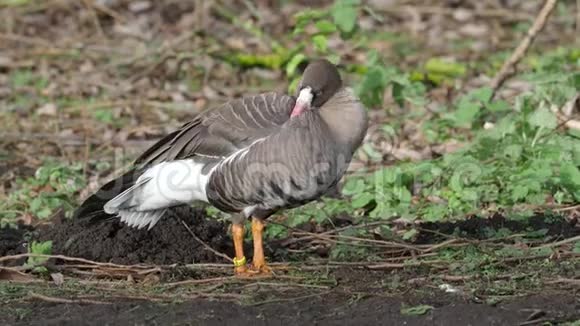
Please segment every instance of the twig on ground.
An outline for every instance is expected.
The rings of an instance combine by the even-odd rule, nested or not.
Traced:
[[[514,257],[510,257],[501,259],[489,265],[493,266],[496,265],[503,263],[508,263],[524,261],[542,259],[549,258],[553,256],[555,254],[551,253],[546,253],[548,254],[543,254],[530,256]],[[576,257],[580,257],[580,254],[570,252],[559,253],[559,258],[566,257],[570,257],[574,258]]]
[[[256,306],[273,303],[286,302],[293,302],[298,301],[309,298],[319,296],[323,296],[331,293],[333,291],[331,290],[329,291],[325,291],[325,292],[306,295],[293,298],[277,299],[267,300],[251,304],[251,306]]]
[[[373,11],[397,14],[405,14],[411,11],[417,12],[418,14],[425,15],[439,15],[452,16],[456,13],[456,8],[449,8],[442,6],[425,6],[415,5],[411,6],[407,5],[394,5],[392,6],[387,6],[383,8],[373,8]],[[525,13],[519,13],[512,10],[494,9],[480,9],[476,10],[469,10],[469,14],[481,18],[497,18],[512,21],[532,21],[534,17]]]
[[[167,61],[172,60],[177,58],[177,55],[172,53],[168,53],[168,54],[163,55],[158,61],[150,65],[146,68],[145,69],[138,72],[129,78],[128,81],[132,84],[149,75],[163,67],[167,62]]]
[[[215,293],[199,292],[195,292],[191,294],[193,295],[186,296],[182,296],[179,298],[183,299],[192,300],[200,298],[208,298],[229,299],[233,299],[237,300],[248,299],[248,296],[239,294],[231,293]]]
[[[97,32],[101,38],[106,38],[106,36],[101,25],[97,14],[92,4],[92,1],[87,0],[83,0],[83,2],[86,8],[90,14],[92,20],[95,28]]]
[[[102,5],[94,1],[91,5],[93,8],[105,14],[118,21],[118,22],[125,23],[127,22],[127,18],[126,18],[121,14],[110,8],[105,5]]]
[[[228,261],[233,262],[233,259],[224,254],[219,252],[211,247],[198,237],[195,234],[183,220],[181,220],[182,225],[185,227],[192,237],[202,245],[209,251],[213,253],[217,256],[221,257],[227,260]]]
[[[170,288],[183,285],[192,285],[197,284],[214,283],[221,282],[221,283],[239,279],[234,276],[227,276],[225,277],[221,277],[202,279],[188,280],[180,281],[169,283],[164,284],[164,287],[169,288]]]
[[[267,282],[254,282],[256,283],[251,283],[244,286],[244,287],[257,286],[261,285],[265,286],[282,287],[295,287],[308,288],[325,289],[329,289],[329,287],[327,286],[311,284],[293,283],[287,283]]]
[[[289,227],[281,223],[271,222],[267,222],[269,223],[281,226],[286,228],[294,232],[309,234],[303,237],[286,239],[287,240],[282,241],[281,246],[287,246],[294,243],[302,241],[316,239],[318,235],[327,235],[336,233],[344,231],[348,229],[352,229],[365,228],[371,227],[388,224],[388,221],[377,221],[379,222],[363,223],[354,225],[350,225],[343,227],[334,229],[320,233],[314,233],[306,232],[302,230],[295,228]]]
[[[450,239],[434,245],[430,247],[423,250],[421,252],[428,253],[432,251],[436,251],[436,250],[449,245],[455,243],[459,241],[459,239]]]
[[[372,265],[365,266],[369,269],[375,270],[380,269],[393,269],[409,267],[426,266],[433,266],[445,263],[445,261],[441,260],[433,260],[429,261],[412,261],[405,263],[383,263]]]
[[[479,278],[484,279],[498,280],[503,279],[508,279],[514,276],[511,274],[502,274],[494,276],[470,275],[435,275],[427,277],[420,277],[409,279],[407,282],[411,284],[429,281],[433,279],[439,279],[444,281],[453,282],[462,282],[471,280]]]
[[[141,296],[137,295],[113,294],[114,295],[108,294],[107,297],[109,299],[114,299],[126,301],[127,300],[139,300],[155,302],[170,302],[176,299],[172,296]],[[84,297],[79,297],[79,299],[84,300],[92,300],[87,298],[95,297],[97,296],[82,296]]]
[[[547,322],[548,324],[552,324],[548,322],[550,322],[550,319],[544,318],[539,318],[541,319],[537,319],[520,323],[519,322],[518,326],[525,326],[537,324],[542,324]]]
[[[50,42],[40,38],[31,37],[23,35],[8,33],[0,33],[0,40],[4,40],[14,42],[23,43],[23,44],[39,46],[46,48],[52,49],[59,48]]]
[[[372,226],[373,222],[369,224],[355,225],[332,230],[321,233],[316,233],[299,230],[291,228],[296,235],[305,235],[302,237],[288,240],[283,242],[282,245],[285,246],[301,241],[315,239],[325,240],[332,243],[356,245],[352,242],[342,241],[337,239],[369,243],[371,243],[385,247],[405,248],[411,250],[419,250],[418,247],[408,244],[399,242],[379,240],[369,239],[349,236],[333,234],[347,229]],[[366,246],[368,245],[356,244],[360,246]]]
[[[555,7],[557,0],[547,0],[539,13],[530,29],[528,31],[523,39],[507,61],[506,60],[500,70],[492,80],[490,84],[493,91],[492,97],[496,95],[497,90],[503,85],[505,81],[515,73],[515,68],[525,55],[528,49],[539,32],[544,28],[548,18]]]
[[[128,269],[149,269],[153,267],[149,265],[122,265],[111,263],[105,263],[93,261],[87,259],[75,257],[71,257],[62,255],[49,255],[29,253],[20,254],[0,257],[0,262],[7,261],[16,260],[22,258],[32,257],[36,257],[52,259],[59,259],[67,261],[75,261],[94,265],[98,266],[111,267],[123,268]]]
[[[547,248],[551,248],[559,246],[564,244],[571,243],[578,241],[580,241],[580,236],[577,236],[569,238],[563,240],[551,243],[549,243],[536,247],[534,247],[534,249]]]
[[[420,251],[418,250],[420,249],[415,246],[408,244],[400,242],[389,241],[369,239],[357,237],[341,235],[329,235],[329,237],[334,237],[336,238],[349,240],[356,241],[378,244],[389,247],[404,248],[411,250]]]
[[[209,269],[213,268],[217,269],[232,268],[232,264],[209,263],[194,264],[196,263],[193,264],[186,264],[185,267],[191,269]]]
[[[563,212],[570,211],[578,209],[580,209],[580,205],[575,205],[571,206],[565,207],[554,209],[555,212]]]
[[[54,303],[75,304],[97,304],[108,305],[113,303],[86,299],[69,299],[53,297],[47,296],[32,292],[29,292],[29,297],[35,299],[42,300],[48,302]]]
[[[555,279],[546,281],[543,283],[550,284],[567,284],[576,286],[580,286],[580,279],[572,279],[568,278],[558,277]]]

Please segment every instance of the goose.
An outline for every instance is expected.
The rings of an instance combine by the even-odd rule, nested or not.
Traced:
[[[132,169],[116,179],[112,180],[83,202],[74,214],[76,218],[98,219],[116,217],[129,226],[137,228],[153,228],[168,208],[202,201],[230,214],[232,225],[231,229],[235,252],[234,271],[236,275],[270,274],[271,270],[264,257],[262,237],[266,218],[281,210],[295,208],[317,199],[337,185],[348,167],[354,153],[365,137],[368,124],[367,112],[350,87],[344,86],[337,66],[324,59],[317,59],[308,64],[299,82],[296,97],[277,93],[267,93],[242,97],[201,113],[157,142],[138,157]],[[252,264],[247,266],[243,250],[244,224],[250,217],[254,249]]]

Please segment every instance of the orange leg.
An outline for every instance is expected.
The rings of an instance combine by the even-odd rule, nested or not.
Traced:
[[[235,224],[235,222],[232,226],[232,232],[234,244],[235,252],[234,264],[235,268],[234,272],[237,274],[245,274],[247,271],[246,263],[246,259],[244,255],[243,242],[245,230],[243,224]]]
[[[254,246],[253,267],[253,271],[263,274],[271,274],[271,269],[266,264],[264,255],[263,244],[263,234],[264,224],[262,220],[256,218],[252,218],[252,233]]]

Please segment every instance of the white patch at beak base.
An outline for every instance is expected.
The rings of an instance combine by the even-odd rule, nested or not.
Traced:
[[[313,98],[312,89],[309,87],[304,87],[300,92],[295,105],[290,116],[293,117],[300,115],[303,112],[311,107],[311,103]]]

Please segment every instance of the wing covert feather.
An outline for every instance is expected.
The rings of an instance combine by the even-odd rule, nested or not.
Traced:
[[[177,130],[169,134],[160,140],[143,153],[135,162],[136,165],[142,166],[191,157],[196,155],[214,157],[225,157],[261,138],[265,137],[277,131],[289,119],[295,100],[292,96],[274,93],[266,93],[237,99],[226,103],[216,108],[203,112]]]

